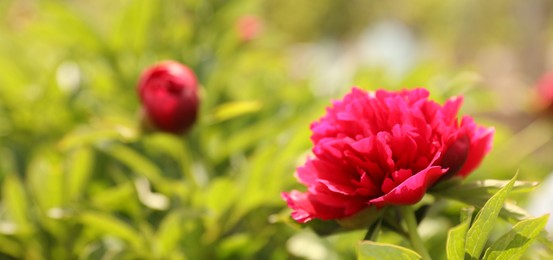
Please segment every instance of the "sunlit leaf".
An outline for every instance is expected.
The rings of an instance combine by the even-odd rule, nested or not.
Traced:
[[[467,233],[465,246],[465,250],[471,259],[478,259],[487,240],[489,235],[495,224],[500,211],[502,209],[504,202],[512,188],[518,174],[516,174],[507,185],[506,185],[495,194],[490,199],[478,213],[473,224],[470,228]]]
[[[171,252],[174,252],[177,246],[180,239],[183,234],[181,225],[183,220],[182,216],[183,215],[176,211],[166,216],[162,221],[155,235],[154,246],[154,251],[157,256],[161,258],[169,256]]]
[[[15,258],[20,259],[22,258],[24,251],[24,249],[21,244],[17,242],[13,239],[9,237],[4,235],[0,235],[0,252],[4,253]]]
[[[448,259],[453,260],[463,260],[465,255],[465,244],[466,234],[470,226],[474,209],[473,207],[464,209],[461,213],[461,223],[454,227],[449,230],[447,240],[446,251]]]
[[[439,185],[439,187],[433,189],[431,192],[436,195],[460,201],[472,205],[482,205],[503,187],[508,183],[508,181],[498,180],[490,180],[481,180],[464,183],[462,183],[456,180],[447,181]],[[512,193],[525,193],[534,190],[537,186],[539,182],[521,181],[516,181],[511,192]]]
[[[417,260],[422,259],[420,255],[410,249],[391,244],[381,243],[370,241],[364,241],[360,243],[358,250],[358,259],[361,260]]]
[[[532,219],[524,220],[514,225],[512,229],[494,242],[486,251],[483,259],[519,259],[543,229],[547,222],[549,216],[547,215],[541,217]]]
[[[95,160],[94,152],[89,148],[81,148],[74,151],[68,156],[70,159],[68,163],[69,165],[69,170],[65,172],[65,188],[66,186],[65,195],[66,199],[70,201],[75,201],[81,198],[82,194],[85,192],[87,184],[91,174],[93,173],[93,169]]]
[[[167,181],[163,178],[162,173],[158,166],[136,151],[128,147],[121,144],[111,144],[104,148],[107,153],[121,162],[130,168],[134,172],[147,178],[155,184],[153,185],[158,185],[155,187],[162,190],[165,192],[170,192],[170,187]]]
[[[142,250],[145,245],[143,239],[141,235],[138,231],[134,229],[128,224],[112,216],[100,213],[92,212],[81,213],[78,217],[78,219],[81,223],[94,230],[100,234],[110,234],[114,236],[118,237],[126,241],[136,250]]]
[[[237,101],[235,102],[231,102],[220,105],[216,107],[212,115],[213,124],[214,123],[234,118],[242,115],[259,111],[263,104],[259,101]]]
[[[32,227],[29,221],[29,212],[28,212],[31,208],[27,198],[27,195],[23,186],[21,182],[18,177],[10,173],[5,179],[3,184],[2,191],[2,197],[8,214],[15,225],[15,230],[17,233],[26,234],[32,231]]]

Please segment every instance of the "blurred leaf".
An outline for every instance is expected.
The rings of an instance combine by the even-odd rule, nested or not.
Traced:
[[[552,241],[548,232],[544,230],[542,230],[537,238],[540,243],[541,244],[545,247],[550,254],[551,255],[553,255],[553,241]]]
[[[328,241],[319,237],[311,231],[303,229],[305,230],[299,232],[294,235],[287,241],[286,246],[289,252],[295,256],[304,258],[305,259],[322,259],[335,260],[340,258],[338,256]]]
[[[511,181],[490,198],[490,199],[478,213],[474,222],[468,231],[465,247],[466,252],[471,259],[477,259],[479,258],[490,233],[493,228],[497,218],[507,196],[513,187],[518,174],[515,174]]]
[[[373,206],[369,206],[363,210],[355,214],[355,215],[344,218],[339,219],[335,220],[342,226],[346,228],[353,229],[365,229],[370,226],[381,217],[384,212],[384,209],[379,209]]]
[[[332,220],[313,219],[304,225],[312,229],[317,235],[322,236],[326,236],[337,233],[342,232],[344,232],[346,229],[336,221]],[[290,222],[297,223],[291,218],[288,213],[288,218]]]
[[[229,259],[238,258],[242,259],[250,257],[251,259],[254,250],[258,249],[260,243],[264,243],[264,241],[259,241],[259,234],[253,235],[250,233],[238,233],[224,238],[220,245],[217,249],[217,259]]]
[[[210,140],[205,140],[208,145],[209,152],[212,156],[215,163],[219,162],[233,154],[244,151],[258,144],[262,140],[266,139],[267,137],[272,136],[280,129],[274,125],[282,125],[283,123],[270,120],[265,120],[244,128],[228,137],[219,136]]]
[[[79,221],[88,228],[90,228],[102,235],[109,234],[120,238],[128,242],[135,250],[140,251],[146,249],[146,245],[144,240],[140,233],[134,229],[128,224],[112,216],[101,213],[91,212],[84,212],[79,215],[78,218]]]
[[[128,122],[123,122],[119,121],[113,122],[105,122],[96,122],[94,126],[80,128],[75,130],[64,136],[58,144],[58,147],[63,150],[68,150],[74,148],[78,148],[82,146],[87,146],[100,145],[115,141],[127,142],[135,140],[138,136],[137,130],[130,126]]]
[[[229,228],[223,224],[227,224],[228,220],[227,218],[223,218],[229,209],[236,203],[237,189],[236,185],[228,178],[221,177],[212,181],[209,187],[202,196],[204,199],[201,204],[202,204],[206,207],[208,211],[205,219],[207,223],[207,229],[205,233],[205,239],[208,241],[214,241],[223,232],[225,228]]]
[[[216,123],[243,115],[256,112],[260,110],[263,104],[259,101],[237,101],[233,102],[230,102],[222,104],[215,108],[210,118],[208,115],[208,121],[211,123]]]
[[[539,234],[544,228],[548,219],[548,215],[546,215],[541,217],[532,219],[524,220],[518,223],[508,232],[494,242],[486,251],[483,259],[519,259]]]
[[[17,259],[22,259],[24,251],[24,249],[21,245],[21,244],[15,241],[11,238],[7,236],[1,235],[0,236],[0,252],[4,253],[8,255]]]
[[[123,52],[126,51],[131,50],[137,53],[145,49],[148,40],[150,39],[149,34],[154,28],[156,30],[154,16],[158,10],[159,3],[155,1],[145,0],[134,0],[132,1],[127,1],[127,6],[120,13],[118,24],[113,31],[112,39],[115,49]]]
[[[8,149],[0,147],[0,183],[1,183],[4,177],[10,174],[15,174],[17,173],[16,166],[16,160],[14,152],[13,152]]]
[[[381,243],[370,241],[364,241],[359,244],[358,255],[357,259],[362,260],[417,260],[422,259],[420,255],[410,249],[391,244]]]
[[[94,52],[101,52],[102,48],[102,39],[100,35],[92,25],[86,21],[86,19],[68,5],[62,2],[46,1],[40,2],[41,14],[44,16],[41,22],[33,23],[31,29],[32,35],[39,38],[48,39],[48,43],[54,42],[62,46],[79,46],[79,48],[88,50]],[[63,25],[63,31],[58,27]]]
[[[455,227],[451,228],[448,233],[446,249],[447,254],[447,258],[451,260],[463,260],[465,255],[465,246],[466,234],[470,226],[474,209],[473,207],[462,209],[461,214],[461,223]]]
[[[21,234],[28,234],[33,231],[32,228],[29,217],[28,212],[31,208],[27,198],[27,195],[23,186],[21,182],[17,176],[13,174],[9,174],[5,178],[2,189],[2,194],[3,202],[6,208],[7,214],[10,218],[16,225],[16,233]]]
[[[514,224],[524,219],[530,218],[533,216],[524,209],[517,205],[512,202],[505,202],[505,203],[499,215],[502,218],[508,221],[513,224]]]
[[[158,166],[149,160],[145,157],[134,150],[126,146],[119,144],[114,143],[103,148],[110,155],[124,164],[128,167],[134,172],[147,178],[154,183],[154,186],[159,189],[166,193],[170,193],[171,189],[171,184],[163,178],[162,173]]]
[[[146,146],[149,151],[154,151],[172,157],[176,161],[182,164],[183,169],[189,169],[191,166],[191,160],[190,156],[183,145],[183,140],[172,134],[159,133],[155,133],[147,136],[144,136],[143,140]]]
[[[106,187],[102,188],[99,192],[95,193],[91,199],[91,202],[94,206],[106,211],[117,210],[126,207],[130,207],[135,206],[136,201],[135,190],[132,182],[127,182],[110,188]]]
[[[167,215],[162,221],[156,233],[154,241],[154,250],[156,257],[160,258],[169,257],[172,252],[175,252],[180,239],[183,234],[181,225],[183,220],[181,212],[174,211]]]
[[[60,155],[46,150],[40,150],[31,161],[28,167],[27,176],[27,180],[29,191],[32,196],[36,201],[42,212],[48,212],[49,209],[63,206],[62,205],[63,195],[63,175]]]
[[[161,156],[165,157],[170,156],[175,162],[179,164],[182,172],[186,178],[186,181],[191,185],[195,186],[198,181],[193,173],[193,169],[192,165],[193,163],[193,159],[190,151],[187,149],[183,140],[175,135],[162,133],[158,133],[146,136],[143,139],[147,152],[159,153]],[[184,188],[182,192],[186,192]]]
[[[496,180],[483,180],[461,183],[455,179],[456,180],[446,181],[438,185],[438,187],[433,188],[431,192],[435,195],[453,199],[473,205],[482,205],[510,181]],[[511,192],[512,194],[519,193],[526,193],[535,189],[539,183],[538,182],[520,181],[516,181]]]
[[[71,152],[68,156],[69,160],[69,170],[65,172],[65,196],[68,201],[76,201],[80,199],[85,191],[90,177],[93,172],[93,169],[95,161],[95,156],[93,150],[89,148],[77,148],[76,150]]]

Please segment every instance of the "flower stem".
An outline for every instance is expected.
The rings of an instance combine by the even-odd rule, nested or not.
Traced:
[[[406,224],[407,224],[407,227],[410,241],[415,250],[420,254],[423,260],[430,260],[431,258],[428,252],[425,247],[423,242],[417,231],[417,224],[413,208],[408,206],[402,207],[402,214]]]
[[[368,227],[367,233],[365,235],[364,240],[376,241],[378,237],[382,223],[383,218],[381,218]]]

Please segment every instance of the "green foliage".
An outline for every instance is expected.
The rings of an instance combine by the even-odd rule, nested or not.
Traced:
[[[468,208],[464,210],[461,216],[461,223],[457,226],[450,229],[448,234],[447,247],[447,253],[448,259],[481,259],[481,255],[484,248],[488,241],[489,235],[497,222],[500,210],[501,210],[507,197],[513,189],[517,175],[490,198],[479,211],[474,221],[472,221],[472,216],[473,208]],[[538,218],[524,219],[514,225],[512,229],[499,238],[485,250],[484,259],[519,259],[529,246],[543,230],[549,216],[544,216]]]
[[[446,249],[448,259],[456,260],[459,259],[464,259],[465,253],[465,242],[466,234],[470,226],[472,219],[472,215],[475,208],[465,208],[461,213],[461,223],[457,226],[450,229],[448,233]]]
[[[367,89],[427,86],[437,100],[464,93],[467,111],[479,115],[501,109],[496,105],[506,102],[484,87],[481,73],[445,61],[458,59],[448,48],[419,63],[403,76],[393,77],[383,68],[373,68],[360,64],[348,72],[352,77],[332,91],[322,91],[316,83],[334,72],[342,57],[330,55],[332,62],[317,64],[329,70],[314,71],[297,52],[299,42],[339,42],[345,46],[373,23],[387,18],[388,12],[415,30],[426,31],[433,44],[451,44],[462,38],[477,44],[509,37],[511,31],[502,23],[489,21],[476,33],[480,38],[468,37],[460,21],[467,20],[449,12],[471,4],[460,1],[445,2],[427,0],[416,3],[352,1],[322,1],[316,4],[309,1],[135,0],[110,1],[0,0],[0,72],[0,259],[292,259],[297,258],[362,259],[398,259],[419,259],[418,255],[408,248],[400,214],[393,210],[378,211],[372,208],[353,218],[337,221],[312,221],[304,230],[289,218],[289,211],[279,194],[298,185],[293,174],[297,165],[303,163],[310,149],[310,122],[322,115],[330,100],[355,84]],[[502,188],[507,182],[495,180],[463,182],[445,182],[431,192],[437,199],[429,209],[421,204],[418,222],[444,221],[435,212],[452,206],[439,199],[452,199],[481,210],[473,223],[471,210],[464,212],[461,223],[450,231],[447,246],[448,258],[459,259],[469,245],[478,257],[493,235],[493,215],[508,220],[514,227],[487,247],[483,257],[520,256],[534,240],[553,248],[543,228],[545,217],[533,218],[515,203],[499,201],[508,194]],[[201,85],[201,110],[196,125],[184,136],[145,132],[140,127],[140,109],[135,87],[141,71],[150,64],[167,59],[180,61],[193,69]],[[500,155],[492,155],[474,175],[479,179],[510,176],[513,164],[531,158],[520,167],[534,169],[526,179],[540,180],[551,162],[530,155],[551,138],[548,123],[540,122],[522,134],[511,138],[511,128],[484,114],[476,121],[487,120],[497,127]],[[255,15],[263,22],[263,31],[253,40],[242,40],[236,23],[242,15]],[[536,186],[535,182],[515,181],[510,194],[515,196],[529,192]],[[364,232],[351,230],[369,227],[376,242],[361,242]],[[485,12],[495,5],[488,3],[474,17],[488,21]],[[456,212],[443,222],[450,225],[457,216]],[[499,28],[500,35],[495,39],[488,32]],[[426,241],[429,246],[440,247],[436,239]],[[508,4],[501,2],[500,8],[507,9]],[[461,240],[469,235],[476,239]]]
[[[494,242],[486,251],[483,259],[519,259],[544,228],[549,216],[546,215],[542,217],[524,220],[514,225],[512,229]]]
[[[516,174],[512,180],[493,196],[486,203],[478,213],[473,223],[467,232],[466,237],[465,250],[470,258],[478,259],[483,248],[498,216],[504,202],[512,188],[516,179]]]
[[[358,260],[379,260],[381,259],[386,260],[398,259],[405,260],[417,260],[421,258],[417,253],[409,249],[402,247],[390,244],[386,244],[369,241],[364,241],[359,245],[358,254]]]

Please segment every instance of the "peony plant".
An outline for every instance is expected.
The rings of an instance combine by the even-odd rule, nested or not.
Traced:
[[[431,259],[417,231],[417,226],[432,203],[419,205],[425,194],[430,193],[437,199],[453,199],[468,204],[465,214],[464,233],[454,233],[448,242],[448,258],[463,258],[467,255],[476,258],[483,257],[482,253],[494,220],[498,218],[507,194],[514,189],[533,187],[533,183],[511,181],[507,182],[493,180],[465,183],[460,182],[477,168],[492,147],[494,128],[477,125],[471,116],[457,117],[463,98],[459,97],[450,98],[442,105],[430,99],[428,90],[421,88],[392,91],[380,90],[369,92],[354,87],[342,100],[335,101],[323,117],[311,124],[312,156],[301,166],[297,168],[296,176],[300,183],[308,187],[305,192],[294,190],[281,194],[291,210],[291,218],[300,223],[308,223],[314,220],[326,222],[334,221],[348,228],[369,228],[364,239],[374,241],[363,243],[359,250],[360,258],[377,259],[380,253],[393,251],[397,253],[410,255],[417,259]],[[382,225],[406,237],[417,252],[392,245],[374,244]],[[546,220],[547,216],[530,221],[532,225],[541,230]],[[519,220],[530,217],[524,214],[516,217],[514,213],[503,217]],[[480,210],[474,222],[469,222],[475,207]],[[508,237],[498,243],[509,243],[515,238]],[[526,248],[530,242],[517,244]],[[522,254],[522,250],[508,256]]]

